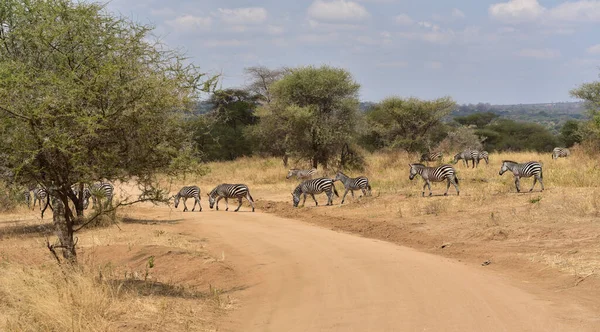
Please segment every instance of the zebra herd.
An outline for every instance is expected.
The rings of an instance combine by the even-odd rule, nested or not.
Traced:
[[[100,183],[95,183],[90,186],[84,184],[83,195],[83,208],[86,209],[89,207],[89,200],[91,197],[94,207],[99,205],[101,199],[106,199],[104,205],[108,206],[112,205],[114,193],[114,186],[108,182],[98,182]],[[37,202],[41,211],[42,207],[42,202],[48,199],[48,189],[41,187],[31,187],[23,191],[25,202],[30,209],[34,209]],[[75,196],[79,196],[79,185],[75,185],[71,186],[71,190]],[[33,204],[31,204],[31,198],[33,195]],[[51,204],[48,205],[52,208]]]
[[[221,199],[225,199],[226,208],[225,211],[228,211],[228,198],[237,198],[239,204],[235,212],[238,212],[241,206],[242,206],[243,198],[246,198],[252,207],[252,212],[255,212],[254,200],[250,193],[247,185],[243,184],[228,184],[224,183],[214,188],[211,192],[207,194],[209,198],[209,206],[211,209],[216,206],[216,210],[219,210],[218,204]],[[194,185],[195,186],[183,186],[177,194],[173,196],[175,209],[177,208],[181,199],[183,198],[184,212],[189,210],[186,205],[186,201],[189,197],[194,199],[194,205],[192,211],[194,211],[197,203],[199,207],[199,212],[203,211],[202,210],[200,195],[201,192],[199,187]]]

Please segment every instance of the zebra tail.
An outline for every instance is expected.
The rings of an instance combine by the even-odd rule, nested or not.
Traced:
[[[459,183],[459,179],[457,175],[455,173],[454,177],[455,176],[456,183],[458,186]]]
[[[247,192],[249,193],[247,193],[251,201],[254,202],[254,200],[249,191]]]
[[[338,198],[339,196],[339,195],[335,186],[336,185],[333,185],[333,189],[334,193]]]

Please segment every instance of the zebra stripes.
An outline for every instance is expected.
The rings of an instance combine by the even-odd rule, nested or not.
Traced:
[[[422,191],[422,197],[425,193],[425,187],[429,187],[429,196],[432,196],[431,182],[441,182],[447,179],[447,189],[443,196],[447,196],[450,184],[454,185],[458,196],[460,193],[458,185],[459,180],[454,169],[451,165],[443,165],[436,167],[428,167],[422,164],[409,164],[410,170],[410,174],[409,179],[413,180],[418,173],[425,181]]]
[[[97,183],[91,185],[89,190],[93,201],[94,207],[97,207],[101,200],[105,198],[106,200],[105,207],[111,206],[114,194],[114,188],[112,184],[108,182],[101,182]]]
[[[478,157],[479,160],[485,160],[486,164],[489,164],[489,153],[486,151],[480,151]]]
[[[559,158],[565,158],[569,156],[570,154],[570,150],[566,148],[555,147],[557,148],[554,148],[552,154],[552,158],[555,160]]]
[[[500,170],[499,175],[503,175],[503,173],[507,171],[511,171],[515,178],[515,183],[517,192],[520,192],[520,177],[529,177],[534,176],[533,185],[529,191],[531,192],[535,186],[536,182],[539,181],[541,186],[541,191],[545,190],[544,189],[542,168],[542,164],[538,162],[532,161],[520,164],[514,161],[504,160]]]
[[[338,171],[333,182],[338,181],[342,182],[345,188],[345,192],[342,198],[341,204],[343,204],[349,190],[354,198],[354,190],[361,190],[366,197],[367,194],[371,195],[371,187],[368,181],[367,177],[362,176],[355,178],[350,178],[340,171]]]
[[[84,184],[83,193],[83,208],[84,210],[88,208],[89,206],[89,199],[92,195],[91,194],[90,187]],[[80,195],[79,184],[75,184],[71,186],[72,193],[73,192],[79,199]]]
[[[317,171],[314,167],[313,169],[307,170],[294,169],[290,169],[286,177],[286,179],[288,179],[293,176],[295,176],[299,180],[303,180],[310,179],[315,175],[316,175]]]
[[[42,208],[42,204],[43,200],[47,199],[48,195],[47,189],[39,187],[34,189],[33,190],[33,204],[32,209],[36,207],[35,206],[36,202],[39,202],[40,211]]]
[[[242,199],[245,197],[248,201],[252,207],[252,212],[254,212],[255,208],[253,199],[249,192],[249,190],[247,186],[243,184],[224,184],[226,183],[216,186],[208,195],[209,197],[209,203],[211,210],[216,202],[216,210],[218,210],[218,202],[223,198],[225,199],[226,207],[226,211],[228,211],[228,198],[237,198],[239,202],[239,205],[235,211],[237,213],[242,205]]]
[[[318,206],[318,203],[314,195],[319,194],[325,192],[328,198],[328,202],[327,205],[333,205],[333,194],[339,197],[339,195],[334,185],[334,180],[327,178],[316,178],[318,179],[307,180],[299,184],[292,193],[293,199],[293,203],[294,207],[298,207],[301,195],[305,196],[304,197],[303,206],[305,205],[306,198],[309,193],[315,202],[316,206]]]
[[[31,208],[31,192],[28,190],[24,190],[23,193],[24,199],[29,209]]]
[[[459,161],[461,158],[468,169],[469,165],[468,161],[471,160],[473,163],[473,167],[474,169],[479,162],[479,151],[477,150],[463,150],[465,151],[459,153],[454,156],[454,160],[453,163],[455,164]]]
[[[194,198],[194,205],[192,211],[194,211],[197,203],[199,206],[199,212],[203,211],[200,202],[200,188],[197,186],[183,186],[177,194],[173,196],[174,200],[174,207],[177,208],[181,197],[183,200],[184,209],[183,212],[187,211],[188,209],[186,205],[186,200],[189,198]]]
[[[428,152],[430,153],[425,153],[421,155],[420,162],[432,162],[437,160],[441,160],[443,158],[443,154],[440,152]]]

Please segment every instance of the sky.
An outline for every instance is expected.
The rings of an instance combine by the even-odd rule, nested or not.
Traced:
[[[391,96],[430,99],[449,95],[460,103],[488,102],[494,104],[539,103],[573,101],[568,92],[583,83],[597,80],[600,72],[600,1],[482,0],[294,0],[111,0],[107,6],[108,10],[128,17],[138,22],[155,26],[154,34],[169,47],[180,50],[205,72],[220,75],[222,88],[243,86],[247,79],[242,71],[246,67],[260,65],[274,68],[284,66],[328,65],[347,69],[361,86],[360,99],[364,101],[378,101]]]

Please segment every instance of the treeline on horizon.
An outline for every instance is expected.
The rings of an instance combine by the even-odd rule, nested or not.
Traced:
[[[358,101],[359,87],[347,70],[326,66],[271,69],[264,67],[251,67],[246,69],[247,85],[241,88],[220,90],[211,94],[208,100],[201,102],[187,124],[195,142],[205,161],[233,160],[239,157],[255,155],[281,157],[286,165],[291,158],[294,164],[304,161],[314,166],[352,167],[361,168],[364,152],[395,149],[418,153],[437,151],[449,153],[468,148],[496,151],[528,151],[549,152],[556,146],[569,147],[595,137],[593,103],[576,102],[521,105],[501,105],[479,104],[457,105],[451,97],[446,96],[431,100],[412,98],[390,97],[376,103]],[[585,84],[579,89],[571,92],[573,96],[584,99],[588,96],[582,95]]]

